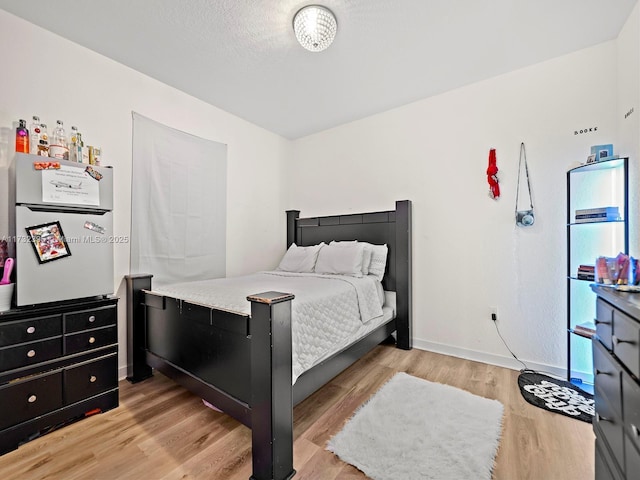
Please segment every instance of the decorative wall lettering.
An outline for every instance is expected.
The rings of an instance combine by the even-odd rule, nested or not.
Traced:
[[[634,108],[632,108],[625,114],[624,118],[627,119],[633,112],[634,114]]]
[[[586,128],[574,131],[574,135],[596,132],[598,128],[599,127],[588,127],[590,128]]]

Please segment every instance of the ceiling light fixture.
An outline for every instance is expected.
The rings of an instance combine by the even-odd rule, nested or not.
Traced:
[[[333,13],[328,9],[322,6],[316,5],[310,5],[304,7],[297,12],[293,19],[293,26],[296,37],[300,44],[306,49],[313,52],[319,52],[326,49],[333,41],[335,37],[337,29],[337,22]]]

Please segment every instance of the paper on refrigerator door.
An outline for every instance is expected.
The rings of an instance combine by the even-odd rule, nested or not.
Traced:
[[[42,201],[45,203],[59,203],[79,205],[100,205],[100,201],[99,188],[100,182],[91,176],[82,168],[62,165],[59,170],[42,170]]]

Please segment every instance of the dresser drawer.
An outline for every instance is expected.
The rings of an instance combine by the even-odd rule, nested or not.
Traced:
[[[66,405],[80,401],[111,389],[116,388],[118,383],[117,372],[117,353],[113,355],[75,366],[64,371],[65,401]]]
[[[8,384],[0,388],[0,404],[2,408],[0,412],[0,430],[39,416],[56,409],[62,407],[62,371],[51,374],[20,382]]]
[[[39,317],[27,320],[22,320],[0,324],[0,347],[10,346],[15,344],[28,342],[50,337],[58,336],[62,335],[62,315],[53,315],[51,316]]]
[[[633,472],[640,473],[640,453],[637,448],[627,435],[625,438],[625,470],[627,473],[627,478],[632,478]]]
[[[115,305],[114,307],[107,307],[64,314],[65,332],[77,332],[83,330],[111,325],[115,325],[117,320]]]
[[[117,326],[113,326],[89,330],[77,333],[66,335],[64,340],[65,346],[65,353],[67,355],[101,347],[117,343]]]
[[[595,480],[622,480],[621,473],[618,472],[611,459],[607,448],[603,443],[601,438],[597,436],[595,443]]]
[[[622,389],[623,411],[624,427],[629,438],[635,445],[636,448],[640,450],[640,385],[635,381],[625,372],[622,373]]]
[[[20,344],[10,347],[0,348],[0,366],[4,371],[34,364],[44,361],[56,358],[62,355],[62,337],[58,337],[45,340]]]
[[[640,350],[639,346],[640,338],[640,323],[623,313],[615,310],[613,320],[613,333],[612,337],[613,351],[616,356],[636,377],[640,377]]]
[[[595,322],[596,326],[596,334],[600,340],[606,347],[609,350],[613,350],[611,338],[612,334],[613,316],[614,307],[600,298],[598,298],[596,302],[596,318]]]
[[[594,428],[597,436],[602,437],[603,443],[607,445],[613,454],[615,460],[620,468],[623,468],[624,462],[623,448],[624,442],[624,437],[623,426],[620,419],[617,415],[612,407],[606,399],[600,396],[597,390],[595,392],[596,414],[594,418]]]
[[[621,385],[620,372],[619,367],[609,352],[597,341],[592,341],[595,387],[600,395],[605,397],[614,409],[619,418],[622,414]]]

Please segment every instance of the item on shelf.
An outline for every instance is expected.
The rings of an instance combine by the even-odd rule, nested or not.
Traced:
[[[595,323],[591,322],[586,322],[577,325],[573,328],[573,332],[577,334],[588,338],[592,338],[596,332],[596,328]]]
[[[26,125],[26,121],[20,118],[18,127],[16,128],[15,149],[16,152],[25,153],[29,153],[30,149],[29,142],[29,132]]]
[[[575,211],[575,223],[583,223],[605,221],[613,221],[620,220],[619,208],[616,206],[612,206],[608,207],[603,207],[588,209],[580,209]]]
[[[78,131],[76,126],[72,126],[71,129],[68,145],[69,153],[69,161],[78,162],[82,155],[78,155]]]
[[[51,142],[49,148],[49,156],[53,158],[67,160],[69,159],[69,149],[67,145],[66,134],[62,120],[57,120],[55,129],[53,130],[52,135]]]
[[[32,123],[30,126],[30,139],[29,146],[30,144],[30,149],[29,153],[34,154],[38,154],[38,148],[40,137],[41,129],[41,125],[39,117],[34,115],[32,118]]]
[[[10,257],[5,259],[2,278],[0,280],[0,285],[6,285],[11,283],[10,278],[12,271],[14,262],[13,258]]]
[[[101,147],[90,146],[88,147],[89,151],[89,164],[93,165],[100,166],[101,152]]]
[[[630,266],[630,270],[629,283],[632,285],[640,285],[640,275],[638,259],[633,258],[635,257],[630,257],[629,262]]]
[[[8,258],[8,245],[7,240],[0,240],[0,267],[4,267],[5,260]]]
[[[595,281],[595,265],[579,265],[577,273],[577,278],[582,280]]]
[[[627,285],[629,282],[629,272],[630,260],[629,256],[623,253],[619,253],[617,257],[606,257],[602,256],[597,258],[596,262],[597,272],[597,283],[608,285]]]
[[[596,154],[596,162],[612,159],[613,155],[613,144],[605,144],[603,145],[597,145],[591,146],[591,154]]]
[[[15,286],[13,283],[8,283],[6,284],[0,284],[0,312],[5,312],[10,310]]]
[[[48,157],[49,155],[49,141],[47,129],[47,125],[43,123],[40,126],[41,131],[39,137],[37,153],[38,155]]]

